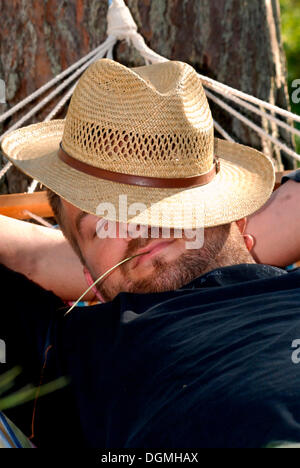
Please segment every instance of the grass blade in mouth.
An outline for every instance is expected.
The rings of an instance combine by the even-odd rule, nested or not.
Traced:
[[[141,255],[145,255],[149,253],[150,252],[143,252],[145,253],[135,255],[127,258],[123,260],[108,270],[103,274],[86,290],[79,298],[68,310],[65,314],[65,316],[69,314],[78,304],[92,288],[108,275],[108,274],[121,265]]]

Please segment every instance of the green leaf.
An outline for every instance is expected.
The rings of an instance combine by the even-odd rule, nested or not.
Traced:
[[[20,405],[32,400],[37,397],[41,397],[48,394],[65,387],[68,385],[69,381],[66,377],[62,377],[38,388],[29,385],[14,393],[0,399],[0,411],[6,410]]]

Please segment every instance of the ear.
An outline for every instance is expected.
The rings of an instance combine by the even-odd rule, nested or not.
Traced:
[[[241,219],[237,221],[236,222],[236,223],[242,235],[244,234],[246,227],[247,223],[247,219],[246,217]]]
[[[243,218],[237,221],[236,222],[236,223],[240,231],[243,236],[245,244],[249,252],[254,248],[255,244],[255,237],[250,234],[245,234],[245,232],[247,224],[247,218]]]

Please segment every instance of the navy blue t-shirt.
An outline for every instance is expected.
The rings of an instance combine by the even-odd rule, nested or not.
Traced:
[[[215,447],[263,447],[272,442],[281,441],[300,441],[300,354],[296,340],[300,340],[300,269],[290,273],[280,269],[263,265],[246,264],[217,269],[195,280],[179,290],[155,294],[137,294],[121,293],[112,302],[85,308],[75,308],[68,317],[63,315],[66,309],[58,298],[19,275],[0,266],[0,281],[11,303],[1,309],[0,337],[6,341],[8,365],[21,364],[29,381],[39,382],[41,369],[44,365],[44,380],[49,381],[62,375],[70,376],[70,385],[66,389],[39,399],[35,413],[35,443],[40,447],[74,444],[87,447],[108,448],[158,448],[165,449]],[[14,419],[28,435],[31,431],[31,417],[24,423],[24,413],[20,419],[16,408]]]

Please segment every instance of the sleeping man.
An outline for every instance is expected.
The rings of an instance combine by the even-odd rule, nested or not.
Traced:
[[[252,227],[254,213],[258,214],[271,196],[274,184],[274,169],[270,160],[254,149],[214,139],[212,117],[199,77],[189,65],[175,62],[130,69],[109,60],[100,60],[87,70],[77,86],[65,120],[36,124],[11,133],[3,141],[2,150],[15,165],[47,187],[50,201],[62,231],[79,260],[89,284],[109,272],[94,288],[102,304],[68,310],[61,298],[70,299],[82,287],[77,268],[72,268],[73,256],[67,260],[61,290],[68,289],[66,295],[40,281],[43,287],[25,277],[36,277],[25,269],[36,262],[25,259],[23,270],[15,257],[16,247],[0,248],[7,260],[0,270],[2,286],[9,303],[1,309],[0,337],[7,346],[7,367],[21,364],[28,382],[39,383],[67,375],[71,384],[62,390],[36,400],[32,407],[26,407],[18,423],[39,447],[77,443],[85,447],[128,448],[263,447],[275,442],[300,440],[299,402],[300,368],[295,357],[295,343],[300,337],[299,301],[300,271],[289,273],[280,268],[259,263],[251,251],[259,251],[260,241],[255,245]],[[43,245],[55,245],[54,236]],[[78,286],[72,290],[72,277]]]

